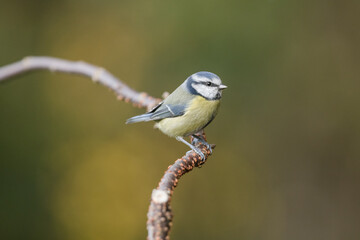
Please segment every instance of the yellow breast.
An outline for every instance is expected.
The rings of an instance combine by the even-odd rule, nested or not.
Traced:
[[[202,129],[214,118],[217,113],[220,102],[219,100],[210,101],[200,96],[196,96],[191,102],[186,110],[184,115],[178,117],[172,118],[167,118],[162,120],[155,125],[156,128],[158,128],[165,134],[172,137],[181,136],[187,136],[197,132]]]

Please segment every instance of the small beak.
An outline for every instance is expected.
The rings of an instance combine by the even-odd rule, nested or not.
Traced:
[[[220,85],[219,88],[221,90],[226,89],[228,87],[225,85]]]

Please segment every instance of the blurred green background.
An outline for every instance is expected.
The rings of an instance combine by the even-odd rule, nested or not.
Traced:
[[[192,73],[205,69],[218,74],[229,88],[224,92],[222,106],[216,119],[207,129],[208,141],[218,145],[213,155],[201,170],[196,169],[181,180],[173,198],[174,224],[171,234],[172,239],[246,239],[251,240],[360,239],[360,46],[360,4],[356,1],[316,1],[255,0],[233,1],[191,0],[175,1],[55,0],[1,0],[0,17],[0,66],[8,64],[29,55],[47,55],[72,60],[82,60],[104,67],[132,87],[158,97],[165,91],[172,91]],[[152,128],[152,124],[124,125],[126,118],[144,112],[117,100],[112,92],[86,78],[43,71],[24,75],[0,85],[0,239],[59,239],[63,240],[96,239],[146,239],[146,216],[150,195],[168,165],[188,150],[186,146]]]

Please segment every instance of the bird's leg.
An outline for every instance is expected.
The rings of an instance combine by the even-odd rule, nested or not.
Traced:
[[[212,153],[212,149],[210,144],[205,141],[206,140],[201,137],[201,136],[193,134],[194,135],[192,135],[194,139],[193,141],[196,143],[198,141],[199,141],[205,145],[206,145],[206,146],[210,151],[211,155]]]
[[[199,155],[201,156],[202,161],[206,160],[205,159],[205,157],[201,150],[197,148],[182,138],[183,137],[177,136],[176,139],[177,140],[182,142],[188,146]]]

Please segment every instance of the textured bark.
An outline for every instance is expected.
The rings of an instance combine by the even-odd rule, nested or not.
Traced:
[[[35,70],[48,70],[52,72],[60,72],[80,75],[88,77],[94,82],[98,83],[107,87],[114,91],[120,101],[131,102],[134,106],[146,108],[149,110],[162,100],[154,98],[143,92],[138,92],[129,87],[120,80],[103,68],[81,61],[71,61],[50,57],[26,57],[22,60],[2,67],[0,67],[0,83],[11,78],[11,77]]]
[[[51,57],[27,57],[22,60],[2,67],[0,67],[0,83],[4,82],[12,77],[32,71],[37,70],[48,70],[54,72],[59,72],[82,75],[91,78],[93,82],[96,82],[109,88],[114,91],[118,99],[123,101],[132,103],[134,106],[149,109],[154,108],[162,99],[152,97],[143,92],[138,92],[129,87],[120,80],[111,74],[106,70],[102,68],[85,62],[79,61],[75,62]],[[191,139],[192,143],[196,145],[203,152],[205,159],[201,161],[201,157],[193,151],[189,151],[182,157],[176,160],[174,164],[169,166],[159,183],[157,188],[153,190],[150,203],[149,210],[147,215],[148,219],[147,224],[148,235],[147,239],[152,240],[156,240],[169,239],[169,234],[172,224],[172,220],[173,216],[170,205],[173,192],[178,183],[179,179],[186,173],[190,171],[195,167],[199,167],[206,162],[207,158],[211,154],[211,150],[205,145],[199,141],[194,142],[194,139]],[[197,134],[206,140],[203,131]],[[212,148],[216,147],[213,144]]]
[[[152,194],[151,201],[148,212],[147,231],[148,229],[148,240],[156,240],[169,239],[169,234],[172,224],[172,220],[173,216],[170,204],[173,192],[178,183],[179,179],[186,173],[192,171],[195,167],[199,167],[205,163],[211,152],[204,144],[198,142],[197,147],[202,150],[202,151],[205,156],[205,160],[201,160],[199,155],[192,151],[187,152],[182,158],[176,160],[174,164],[169,166],[159,183],[157,189],[154,189]],[[203,131],[197,134],[206,140],[205,135]],[[216,147],[212,144],[212,148]]]

